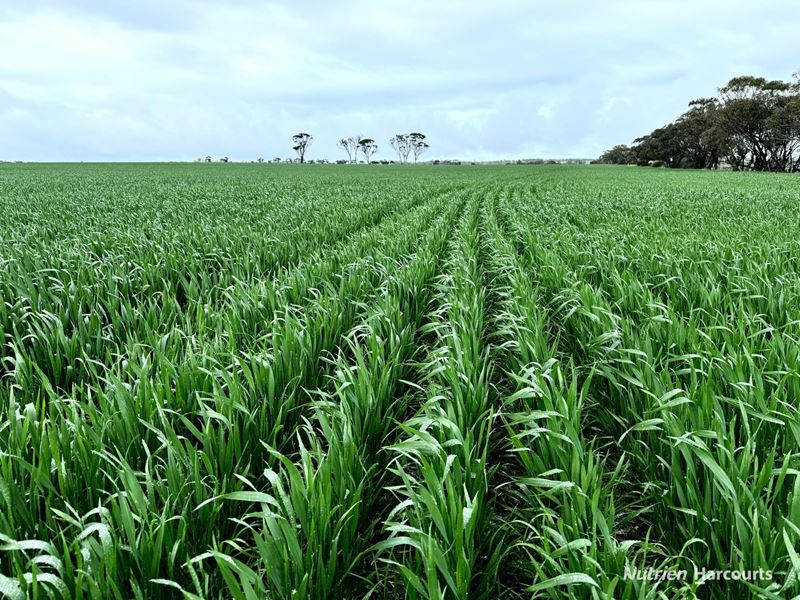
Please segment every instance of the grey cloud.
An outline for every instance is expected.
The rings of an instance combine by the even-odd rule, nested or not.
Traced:
[[[790,1],[753,3],[712,1],[593,2],[573,0],[558,3],[517,0],[380,3],[363,0],[288,2],[177,0],[173,2],[104,2],[39,0],[30,6],[0,7],[0,54],[13,59],[0,62],[0,157],[51,160],[189,159],[209,153],[243,159],[289,155],[289,139],[294,130],[309,130],[317,137],[311,155],[336,158],[335,139],[355,133],[373,136],[382,144],[380,156],[391,157],[386,140],[396,132],[415,128],[430,134],[432,157],[591,156],[616,143],[627,142],[678,115],[692,98],[710,95],[731,76],[747,72],[787,79],[800,65],[790,52],[800,21]]]

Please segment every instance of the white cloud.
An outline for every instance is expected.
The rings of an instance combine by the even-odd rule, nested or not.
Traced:
[[[398,131],[423,130],[433,145],[429,157],[591,156],[614,144],[628,141],[677,116],[692,98],[710,95],[732,75],[751,73],[785,79],[800,66],[791,51],[800,21],[792,1],[768,0],[763,2],[660,0],[594,2],[570,0],[561,3],[521,0],[380,3],[360,0],[261,3],[247,0],[219,4],[204,0],[72,1],[68,9],[58,0],[41,0],[0,11],[0,159],[101,160],[189,159],[209,153],[243,159],[289,155],[291,133],[308,129],[317,137],[311,155],[336,158],[335,139],[358,133],[378,139],[383,156],[390,157],[387,139]]]
[[[540,106],[537,112],[538,116],[547,121],[552,120],[555,114],[554,106],[553,103],[548,103]]]

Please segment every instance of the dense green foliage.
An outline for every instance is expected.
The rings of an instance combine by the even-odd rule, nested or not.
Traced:
[[[597,162],[612,164],[633,164],[677,168],[714,169],[725,166],[733,170],[748,170],[778,172],[800,172],[800,73],[796,73],[793,82],[771,81],[760,77],[744,76],[731,79],[724,87],[720,88],[718,97],[693,100],[689,105],[690,109],[674,121],[634,140],[634,146],[619,145],[605,152]]]
[[[791,176],[585,167],[356,167],[221,165],[0,166],[0,598],[178,598],[293,599],[392,598],[433,599],[524,598],[786,598],[800,593],[800,224],[800,181]],[[698,582],[693,569],[772,571],[771,580]],[[681,581],[642,581],[624,577],[627,569],[688,569]]]

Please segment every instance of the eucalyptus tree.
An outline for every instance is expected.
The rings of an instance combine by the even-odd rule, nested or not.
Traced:
[[[390,139],[390,144],[398,155],[398,157],[401,163],[407,162],[408,157],[412,150],[412,145],[410,137],[410,134],[397,134]]]
[[[294,144],[293,149],[297,154],[301,164],[305,162],[305,155],[307,148],[313,143],[313,136],[308,133],[298,133],[293,136],[292,140]]]
[[[373,139],[369,138],[362,138],[358,143],[358,149],[364,156],[367,163],[369,163],[371,158],[378,149],[378,145]]]
[[[337,142],[337,146],[344,150],[348,156],[348,162],[353,163],[357,162],[358,154],[360,148],[360,144],[362,139],[361,136],[350,136],[352,137],[342,138]]]
[[[415,164],[418,158],[430,147],[425,141],[426,137],[423,133],[413,132],[408,134],[409,141],[414,158]]]

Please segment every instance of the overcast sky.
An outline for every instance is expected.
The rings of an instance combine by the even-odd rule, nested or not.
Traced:
[[[800,11],[795,0],[546,1],[522,0],[291,1],[125,0],[28,1],[0,5],[0,160],[188,160],[208,154],[242,160],[291,156],[290,135],[305,130],[316,136],[307,158],[344,158],[334,143],[342,136],[359,134],[377,139],[380,149],[377,158],[393,158],[388,139],[396,132],[415,130],[429,134],[430,158],[494,159],[528,157],[593,157],[615,143],[626,143],[681,114],[690,99],[710,95],[733,75],[755,74],[788,80],[799,67]]]

